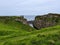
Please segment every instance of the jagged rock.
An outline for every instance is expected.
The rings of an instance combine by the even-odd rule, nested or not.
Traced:
[[[33,23],[33,27],[37,29],[45,28],[46,27],[53,26],[60,22],[60,14],[54,14],[50,13],[45,15],[40,16],[36,16],[35,19]]]
[[[21,17],[17,17],[15,20],[23,23],[24,24],[28,24],[27,19],[24,18],[24,16],[19,16]]]

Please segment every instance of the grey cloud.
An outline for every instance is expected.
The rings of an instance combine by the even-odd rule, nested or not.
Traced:
[[[36,15],[41,14],[47,13],[50,12],[54,13],[52,12],[55,12],[60,13],[59,11],[60,7],[59,4],[60,6],[60,0],[0,0],[0,15],[33,15],[38,14]]]

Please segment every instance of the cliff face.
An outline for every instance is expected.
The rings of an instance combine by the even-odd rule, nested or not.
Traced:
[[[45,15],[40,16],[36,16],[34,22],[33,23],[33,27],[37,29],[39,29],[47,27],[56,25],[60,23],[60,14],[54,14],[50,13]]]

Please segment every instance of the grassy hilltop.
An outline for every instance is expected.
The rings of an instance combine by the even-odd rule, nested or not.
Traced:
[[[13,20],[18,17],[11,17],[7,19],[8,18],[2,18],[0,17],[1,18],[0,21],[0,45],[60,45],[60,25],[56,25],[51,27],[45,28],[43,28],[39,30],[37,30],[33,28],[28,25],[26,25],[20,22]]]

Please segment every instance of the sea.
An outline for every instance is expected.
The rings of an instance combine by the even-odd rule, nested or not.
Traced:
[[[35,15],[26,15],[23,17],[27,19],[27,21],[31,21],[35,20]],[[28,24],[32,27],[33,27],[33,24]]]
[[[35,19],[35,15],[26,15],[23,17],[27,19],[27,21],[31,21]]]

